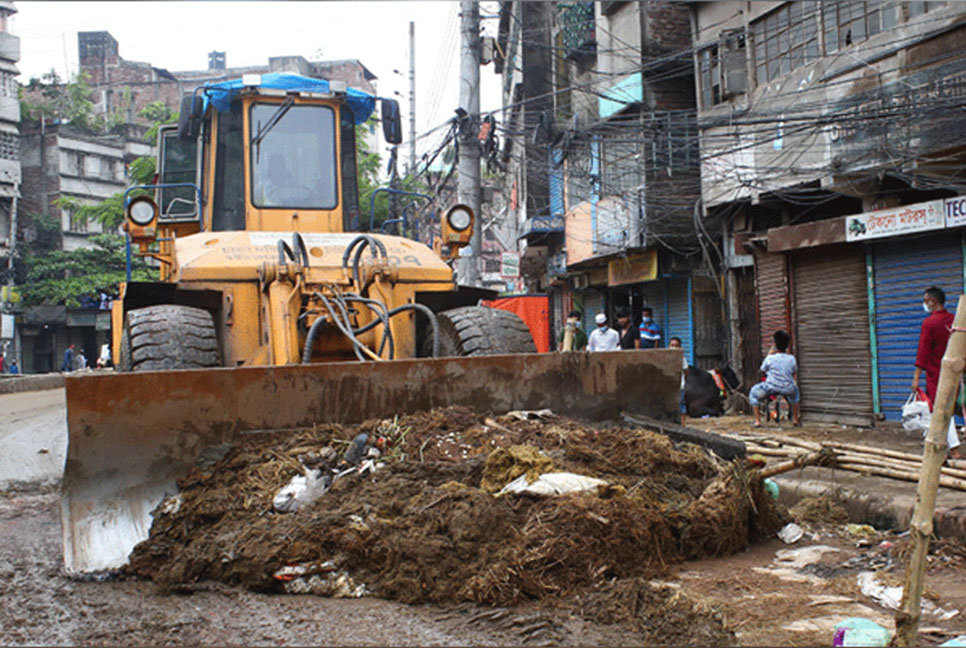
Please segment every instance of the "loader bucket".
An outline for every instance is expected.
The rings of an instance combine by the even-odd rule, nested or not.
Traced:
[[[205,458],[217,457],[240,435],[259,431],[297,428],[328,422],[349,424],[442,406],[461,405],[498,414],[513,409],[543,409],[593,420],[617,418],[623,410],[668,420],[676,415],[682,358],[680,350],[643,350],[600,353],[563,353],[406,360],[372,363],[341,363],[112,374],[66,378],[68,449],[63,483],[62,527],[65,568],[73,576],[111,572],[123,566],[135,545],[149,536],[153,510],[167,496],[178,492],[177,480]]]

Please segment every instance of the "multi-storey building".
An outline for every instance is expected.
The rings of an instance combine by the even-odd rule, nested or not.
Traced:
[[[13,315],[15,295],[13,289],[13,273],[17,240],[17,217],[21,172],[19,148],[19,132],[20,112],[17,77],[19,73],[16,65],[20,58],[20,39],[8,31],[8,18],[16,12],[13,2],[3,1],[0,5],[0,271],[0,284],[3,325],[0,329],[0,343],[7,358],[19,357],[19,337],[16,332]]]
[[[662,346],[673,336],[682,338],[690,362],[704,367],[716,364],[724,354],[720,299],[714,279],[717,266],[702,251],[694,216],[700,193],[693,71],[689,58],[689,11],[682,3],[646,2],[542,3],[547,23],[544,31],[527,19],[529,3],[503,3],[505,53],[504,94],[510,133],[517,138],[510,150],[512,180],[521,188],[520,213],[527,256],[539,261],[528,265],[530,284],[550,293],[555,330],[573,305],[585,311],[584,326],[593,327],[593,314],[605,311],[613,323],[616,308],[625,306],[636,319],[647,305],[664,331]],[[530,197],[533,175],[541,175],[547,196],[545,207]],[[547,65],[528,65],[528,47],[551,59]],[[544,143],[535,151],[530,142]],[[545,32],[547,43],[537,39]]]
[[[799,363],[803,413],[807,417],[868,424],[877,418],[898,419],[911,380],[922,313],[922,290],[936,284],[946,291],[951,309],[963,291],[964,265],[963,215],[966,85],[966,5],[958,2],[847,2],[707,2],[691,4],[702,165],[702,217],[725,222],[728,303],[732,329],[732,355],[748,383],[758,380],[758,367],[776,329],[790,330]]]

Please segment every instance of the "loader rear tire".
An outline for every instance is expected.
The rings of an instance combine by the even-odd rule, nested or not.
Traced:
[[[440,356],[474,356],[525,353],[536,353],[536,348],[528,327],[519,316],[512,312],[481,306],[466,306],[438,313],[440,329]]]
[[[202,309],[179,305],[159,305],[129,311],[125,318],[125,327],[122,335],[118,366],[119,371],[158,371],[178,369],[192,369],[221,366],[220,356],[214,323],[210,313]]]

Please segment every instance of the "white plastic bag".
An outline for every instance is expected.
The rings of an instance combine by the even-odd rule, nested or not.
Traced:
[[[916,392],[912,392],[902,408],[902,424],[904,429],[908,431],[920,431],[924,433],[928,431],[931,415],[928,402],[917,397]]]

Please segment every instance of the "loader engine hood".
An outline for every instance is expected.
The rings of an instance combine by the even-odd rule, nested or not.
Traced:
[[[258,270],[264,262],[279,262],[278,242],[282,241],[292,247],[293,232],[251,231],[231,232],[203,232],[180,238],[175,243],[175,264],[173,281],[258,280]],[[370,235],[385,245],[389,263],[398,269],[398,282],[412,283],[442,282],[452,284],[453,276],[451,268],[425,244],[401,237],[385,235]],[[343,257],[348,245],[360,235],[356,233],[301,233],[308,252],[310,269],[321,269],[334,273],[330,280],[337,281],[336,275],[341,276]],[[368,248],[362,253],[361,262],[366,263],[373,259]]]

